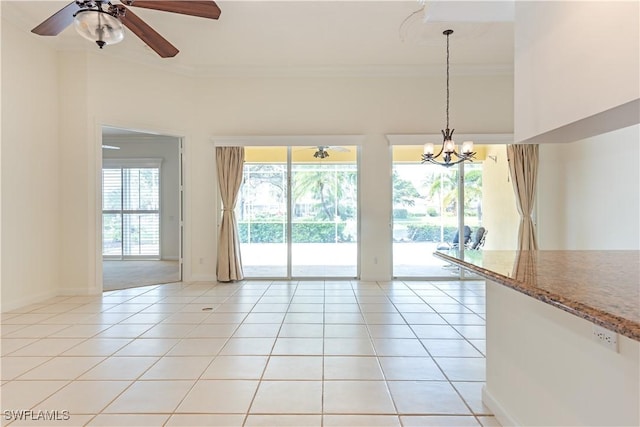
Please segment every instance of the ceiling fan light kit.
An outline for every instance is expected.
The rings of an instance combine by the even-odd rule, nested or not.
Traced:
[[[327,151],[345,152],[349,152],[351,151],[347,148],[339,146],[326,146],[320,145],[313,148],[316,150],[313,156],[315,158],[324,159],[330,156],[329,152]]]
[[[101,49],[106,45],[115,44],[121,42],[124,38],[124,27],[118,16],[125,12],[112,5],[109,5],[109,10],[106,11],[102,9],[102,3],[84,2],[89,4],[87,7],[80,10],[74,14],[74,26],[77,32],[84,38],[90,41],[94,41]]]
[[[323,159],[329,157],[329,154],[324,147],[320,146],[313,156],[315,158]]]
[[[120,0],[124,4],[115,5],[109,0],[75,0],[31,30],[35,34],[45,36],[53,36],[57,35],[73,23],[76,30],[82,37],[96,43],[101,50],[105,45],[116,44],[124,39],[124,26],[137,36],[160,56],[165,58],[174,56],[180,51],[124,5],[213,19],[218,19],[220,15],[220,10],[214,0],[201,0],[197,1],[183,0]]]

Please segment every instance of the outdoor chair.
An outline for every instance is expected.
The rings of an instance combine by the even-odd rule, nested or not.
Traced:
[[[437,246],[437,250],[444,250],[455,249],[459,247],[459,233],[457,230],[451,243],[447,242],[442,242]],[[467,245],[470,241],[472,232],[469,226],[464,226],[464,240],[463,245]]]
[[[472,239],[466,244],[466,248],[472,250],[478,250],[484,245],[486,237],[488,231],[483,227],[479,227],[474,234]]]

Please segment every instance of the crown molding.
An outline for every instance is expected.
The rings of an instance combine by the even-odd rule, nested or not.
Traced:
[[[156,70],[160,72],[169,73],[191,78],[327,78],[361,78],[438,77],[443,75],[443,65],[376,65],[330,66],[207,66],[194,67],[174,62],[170,59],[161,59],[151,56],[135,54],[131,52],[117,52],[115,48],[106,51],[97,51],[90,45],[86,46],[70,40],[54,41],[49,38],[42,38],[45,43],[58,52],[79,52],[98,59],[110,58],[115,60],[122,61]],[[513,64],[473,65],[458,64],[450,71],[450,75],[457,76],[513,76],[514,70]]]
[[[142,55],[132,55],[131,53],[97,52],[70,43],[63,49],[57,49],[68,51],[83,51],[93,56],[108,56],[115,59],[151,68],[159,71],[172,73],[192,78],[330,78],[382,78],[405,77],[439,77],[443,75],[443,65],[375,65],[331,66],[254,66],[250,65],[230,66],[225,65],[217,66],[200,66],[194,67]],[[514,70],[513,64],[471,65],[458,64],[450,71],[450,75],[457,76],[513,76]]]
[[[364,139],[364,135],[272,135],[270,136],[214,136],[210,138],[215,146],[292,146],[345,145],[361,145]]]
[[[233,66],[198,67],[189,71],[196,77],[228,78],[241,77],[373,77],[410,77],[441,76],[443,72],[443,65],[356,65],[352,66]],[[513,64],[496,64],[494,65],[456,65],[455,69],[450,72],[451,75],[469,76],[500,75],[513,75]]]

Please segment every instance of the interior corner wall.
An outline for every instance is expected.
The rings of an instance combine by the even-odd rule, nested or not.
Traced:
[[[515,1],[514,105],[515,111],[514,131],[515,141],[519,142],[593,116],[640,98],[640,80],[638,76],[640,69],[640,1]],[[596,127],[607,125],[598,122]],[[593,135],[583,134],[580,138]]]
[[[640,160],[640,124],[576,142],[563,144],[541,144],[538,177],[537,205],[538,209],[538,232],[540,249],[557,250],[640,250],[640,171],[638,167]]]
[[[61,236],[60,229],[60,199],[58,117],[57,53],[30,34],[25,34],[3,19],[2,24],[2,161],[1,165],[2,229],[1,290],[3,311],[12,309],[56,295],[60,287],[59,244]]]

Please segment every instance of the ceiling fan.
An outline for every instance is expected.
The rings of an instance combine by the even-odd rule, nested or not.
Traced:
[[[124,38],[124,26],[136,35],[162,58],[173,57],[179,52],[177,48],[159,34],[126,6],[132,6],[213,19],[218,19],[221,12],[216,3],[212,0],[189,1],[185,0],[121,0],[121,4],[113,4],[108,0],[77,0],[70,3],[30,31],[41,36],[53,36],[57,35],[73,23],[76,29],[83,37],[95,42],[101,49],[106,45],[118,43]]]
[[[346,148],[338,146],[318,146],[314,149],[318,148],[317,149],[313,156],[314,158],[318,158],[323,159],[330,156],[328,152],[329,150],[334,151],[345,152],[349,152],[350,150]]]

